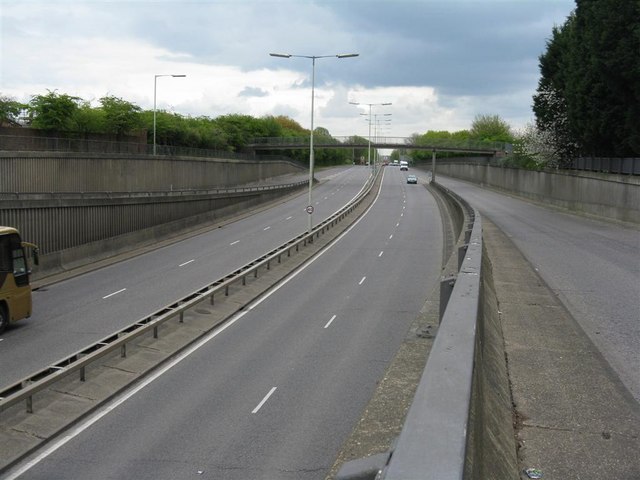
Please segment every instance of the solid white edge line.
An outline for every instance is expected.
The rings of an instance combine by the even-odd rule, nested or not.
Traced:
[[[334,320],[336,319],[337,315],[334,314],[328,322],[324,327],[325,329],[329,327]]]
[[[123,288],[117,291],[102,297],[102,299],[106,299],[123,292],[127,290],[126,288]]]
[[[267,401],[277,388],[278,387],[272,387],[271,389],[257,406],[253,409],[251,413],[254,414],[258,412]]]
[[[92,414],[84,421],[73,428],[62,438],[54,442],[42,452],[22,466],[18,466],[15,471],[9,472],[9,476],[5,477],[4,480],[15,480],[50,455],[97,422],[103,417],[119,406],[162,375],[228,328],[248,312],[244,311],[239,313],[221,326],[177,356],[174,360],[152,374],[134,387],[124,392],[110,403]]]

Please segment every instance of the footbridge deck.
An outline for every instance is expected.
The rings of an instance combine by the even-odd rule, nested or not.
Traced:
[[[314,148],[366,148],[399,149],[455,152],[474,153],[489,155],[498,155],[510,150],[512,145],[501,142],[487,142],[467,140],[455,140],[449,139],[435,140],[424,143],[415,143],[415,139],[408,137],[378,137],[369,141],[361,137],[354,136],[348,137],[336,137],[316,136],[314,140]],[[250,141],[247,147],[255,150],[300,149],[309,148],[310,142],[310,137],[257,137]]]

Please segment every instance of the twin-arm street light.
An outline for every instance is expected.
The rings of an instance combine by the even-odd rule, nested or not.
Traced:
[[[275,53],[270,53],[270,56],[284,58],[290,58],[292,57],[312,59],[312,81],[311,104],[311,118],[310,141],[309,170],[309,187],[307,212],[309,216],[308,227],[308,231],[311,232],[313,223],[312,220],[313,207],[312,202],[312,195],[314,171],[314,109],[315,87],[315,63],[316,59],[333,57],[341,59],[342,58],[350,58],[360,56],[356,53],[316,56],[298,55]]]
[[[353,102],[349,102],[349,104],[356,105],[369,105],[369,112],[368,117],[369,121],[368,146],[368,163],[372,168],[372,172],[376,173],[375,172],[375,168],[371,161],[371,139],[372,107],[375,106],[389,106],[393,104],[391,102],[383,103],[369,103]]]
[[[154,76],[154,96],[153,119],[153,155],[156,155],[156,102],[157,80],[160,77],[165,77],[169,76],[174,77],[187,77],[183,74],[160,74]]]

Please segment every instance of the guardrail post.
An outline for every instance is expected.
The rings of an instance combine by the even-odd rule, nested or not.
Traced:
[[[447,305],[454,287],[456,280],[456,275],[446,277],[442,278],[440,284],[440,293],[439,316],[439,323],[441,322]]]
[[[33,412],[33,402],[32,397],[31,395],[26,398],[26,412],[32,414]]]

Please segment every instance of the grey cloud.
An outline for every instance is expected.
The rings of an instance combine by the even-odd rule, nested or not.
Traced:
[[[265,97],[269,95],[270,94],[266,91],[259,88],[249,87],[245,87],[238,95],[238,96],[243,97]]]

